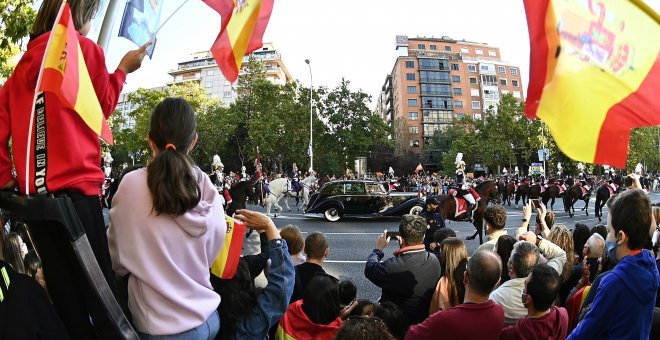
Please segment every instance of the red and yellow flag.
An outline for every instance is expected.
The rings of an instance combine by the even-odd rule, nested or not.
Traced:
[[[660,124],[660,32],[660,17],[640,0],[524,0],[531,46],[530,67],[530,79],[525,110],[528,118],[541,118],[548,126],[559,148],[567,155],[576,160],[600,164],[608,164],[621,168],[626,166],[630,133],[631,128]]]
[[[237,78],[245,55],[250,53],[262,46],[262,39],[273,8],[274,0],[206,0],[207,5],[219,12],[222,17],[221,31],[211,48],[213,56],[226,79],[233,83]],[[231,5],[232,11],[228,14],[226,10]]]
[[[212,274],[222,279],[231,279],[235,275],[240,258],[246,229],[245,224],[239,221],[234,220],[232,217],[226,216],[227,232],[223,245],[210,269]]]
[[[71,12],[67,2],[63,2],[54,27],[51,32],[45,54],[42,69],[42,77],[39,91],[47,91],[56,95],[65,106],[76,111],[87,125],[104,140],[109,143],[113,144],[112,133],[103,115],[99,101],[97,97],[79,44],[78,35],[71,17]]]

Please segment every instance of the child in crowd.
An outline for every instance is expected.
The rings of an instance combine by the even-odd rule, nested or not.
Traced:
[[[154,156],[146,168],[136,170],[125,175],[113,199],[110,215],[111,226],[108,230],[108,239],[113,268],[120,276],[130,274],[128,283],[129,295],[129,306],[135,326],[141,335],[151,339],[173,335],[182,337],[195,334],[195,339],[214,339],[220,327],[220,319],[216,309],[220,303],[220,297],[211,287],[209,270],[223,244],[227,230],[221,198],[209,177],[194,165],[188,154],[197,142],[196,115],[188,102],[181,98],[167,98],[156,106],[151,118],[148,140]]]

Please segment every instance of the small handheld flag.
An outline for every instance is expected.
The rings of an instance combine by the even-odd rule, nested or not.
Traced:
[[[223,245],[210,269],[212,274],[222,279],[231,279],[235,275],[242,250],[242,249],[246,227],[244,223],[236,220],[226,215],[227,233]]]

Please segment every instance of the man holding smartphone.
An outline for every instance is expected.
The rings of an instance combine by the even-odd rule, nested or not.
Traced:
[[[365,277],[382,289],[381,302],[390,301],[397,305],[403,312],[409,324],[416,324],[422,322],[428,315],[428,311],[435,288],[441,270],[439,262],[435,255],[426,251],[423,242],[427,224],[425,218],[409,214],[403,216],[397,234],[385,232],[377,237],[375,246],[367,261],[365,269]],[[380,263],[384,256],[383,250],[393,238],[398,241],[400,248],[394,252],[394,256]]]

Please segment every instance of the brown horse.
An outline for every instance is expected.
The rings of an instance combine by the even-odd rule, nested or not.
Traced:
[[[530,190],[530,185],[526,182],[522,182],[524,183],[519,184],[517,190],[515,194],[515,204],[516,208],[518,207],[518,203],[522,197],[522,204],[525,205],[528,203],[528,198]]]
[[[556,197],[563,197],[564,192],[560,193],[560,189],[558,185],[552,184],[541,194],[541,198],[542,202],[547,208],[549,200],[550,202],[550,209],[552,212],[555,201]]]
[[[595,209],[595,213],[600,223],[602,216],[602,209],[610,197],[611,195],[610,189],[608,187],[608,182],[603,182],[596,191]],[[623,187],[621,177],[616,176],[613,181],[618,187],[615,193],[616,194],[622,191]]]
[[[511,205],[511,201],[515,194],[516,188],[514,183],[509,181],[506,185],[505,190],[502,191],[503,200],[502,201],[504,205],[505,201],[510,207]]]
[[[483,213],[488,204],[489,201],[497,197],[497,186],[496,182],[489,180],[478,184],[475,189],[481,198],[481,199],[477,204],[477,206],[473,213],[473,220],[472,224],[475,226],[476,230],[475,234],[466,238],[469,240],[473,240],[478,234],[480,244],[483,244]],[[456,203],[452,196],[446,195],[440,195],[435,197],[439,201],[439,205],[435,211],[440,213],[446,219],[454,221],[465,221],[465,213],[462,213],[457,216],[455,215],[456,209]]]
[[[539,199],[541,195],[541,186],[539,183],[535,183],[531,185],[529,191],[529,199]]]
[[[583,195],[582,187],[578,185],[574,185],[567,189],[564,194],[564,208],[566,212],[568,212],[570,217],[574,217],[574,204],[579,200],[585,201],[585,206],[582,208],[588,217],[588,205],[593,188],[593,184],[590,178],[587,183],[590,187],[586,194]]]

